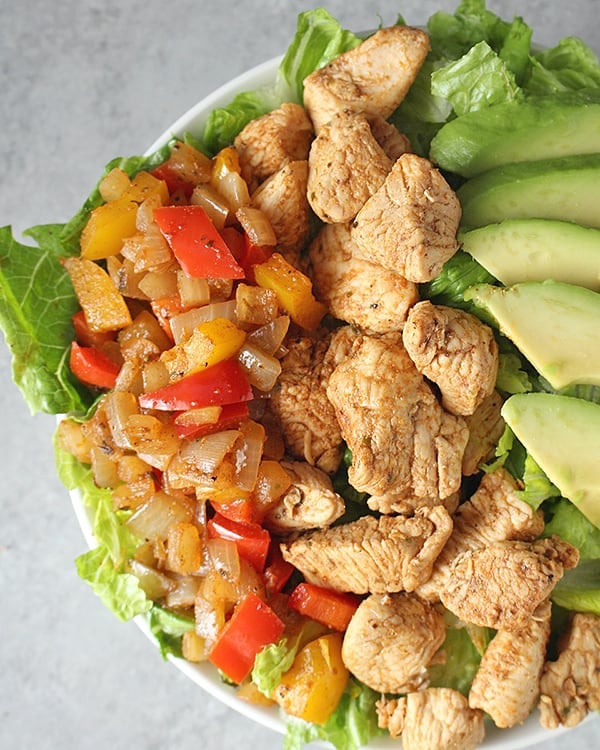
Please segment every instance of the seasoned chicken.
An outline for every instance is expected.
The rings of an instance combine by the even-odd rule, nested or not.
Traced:
[[[508,728],[521,723],[527,718],[535,706],[539,695],[539,687],[550,631],[551,601],[544,601],[534,612],[524,627],[512,632],[503,630],[498,631],[485,651],[469,692],[469,705],[473,708],[478,708],[489,714],[497,727]]]
[[[485,548],[463,553],[453,561],[446,586],[440,593],[440,599],[443,605],[462,620],[480,626],[506,630],[522,629],[540,603],[549,597],[554,587],[562,577],[564,570],[575,567],[580,559],[576,548],[555,536],[530,543],[515,541],[495,542]]]
[[[354,49],[341,54],[327,65],[314,71],[304,81],[304,103],[316,132],[338,112],[345,110],[388,118],[401,102],[415,79],[429,51],[429,38],[423,30],[397,25],[388,28],[380,29]]]
[[[428,281],[438,275],[446,261],[455,254],[458,248],[456,236],[461,214],[460,204],[455,194],[441,174],[427,159],[407,152],[397,160],[380,188],[369,199],[357,214],[353,226],[353,235],[363,257],[395,271],[408,279],[417,283]]]
[[[365,203],[382,185],[392,166],[392,162],[373,135],[367,118],[363,115],[339,112],[320,131],[311,146],[308,162],[309,166],[308,183],[308,200],[316,215],[323,221],[329,223],[344,223],[353,219]]]
[[[461,504],[454,516],[454,530],[444,549],[436,562],[430,579],[419,588],[418,594],[425,599],[434,601],[439,599],[440,593],[448,584],[451,566],[455,558],[466,551],[479,549],[487,546],[496,541],[509,540],[533,541],[544,529],[544,520],[542,510],[534,511],[531,506],[519,498],[515,481],[505,469],[499,469],[491,473],[484,474],[478,488],[469,499]]]
[[[418,497],[409,493],[395,493],[391,491],[380,495],[372,495],[367,498],[367,505],[371,510],[386,514],[393,513],[411,514],[417,508],[424,506],[428,506],[443,505],[451,515],[454,513],[458,507],[460,496],[459,492],[453,493],[442,500],[438,497]]]
[[[336,590],[360,594],[411,591],[429,577],[434,561],[451,533],[452,520],[443,506],[432,508],[420,508],[413,517],[395,516],[383,516],[378,519],[372,516],[364,516],[353,522],[304,534],[293,541],[280,544],[283,556],[303,573],[307,580]]]
[[[292,457],[304,460],[331,474],[337,469],[343,452],[343,442],[334,409],[327,396],[326,389],[332,371],[350,350],[354,334],[348,325],[321,339],[314,340],[305,336],[287,343],[289,351],[282,360],[282,372],[269,400],[269,409],[281,430],[287,452]]]
[[[541,694],[539,704],[541,724],[547,728],[554,729],[561,725],[572,728],[585,718],[588,711],[600,711],[600,617],[590,614],[577,613],[573,615],[568,629],[564,634],[559,645],[559,654],[557,660],[546,662],[540,683]]]
[[[481,402],[473,414],[465,417],[466,424],[469,430],[469,437],[463,457],[462,472],[467,477],[477,473],[481,464],[494,458],[495,448],[505,429],[505,423],[501,415],[501,410],[503,403],[503,397],[495,390]]]
[[[417,286],[395,273],[371,262],[353,256],[353,243],[349,224],[325,224],[309,246],[309,272],[313,281],[313,289],[318,299],[325,303],[333,316],[367,331],[385,333],[401,329],[411,306],[417,302],[419,298]]]
[[[476,409],[494,390],[498,369],[498,347],[492,329],[470,313],[442,305],[434,305],[428,300],[424,300],[411,307],[403,331],[403,342],[408,353],[419,371],[439,387],[443,406],[450,413],[463,416],[472,415]]]
[[[407,136],[400,132],[394,125],[384,118],[380,116],[369,116],[368,120],[371,128],[371,133],[388,157],[394,162],[403,154],[412,151],[410,141]]]
[[[462,456],[469,435],[464,421],[444,411],[432,390],[415,367],[403,346],[400,334],[388,334],[380,337],[362,335],[357,338],[350,354],[332,373],[327,388],[327,394],[335,409],[342,435],[352,452],[353,460],[348,472],[350,482],[357,490],[379,495],[391,491],[398,493],[411,493],[418,497],[448,497],[460,488]]]
[[[307,160],[311,141],[314,135],[312,125],[305,110],[301,105],[293,103],[283,103],[280,107],[248,123],[235,138],[234,144],[239,156],[242,175],[253,191],[267,177],[278,171],[290,161]]]
[[[308,162],[304,160],[295,160],[288,163],[264,181],[251,197],[252,206],[261,210],[267,217],[273,229],[277,243],[277,250],[295,267],[299,266],[300,253],[308,241],[311,229],[311,211],[307,198]]]
[[[387,728],[392,738],[402,736],[402,750],[473,750],[483,741],[485,733],[483,713],[479,710],[470,708],[467,699],[458,691],[448,688],[429,688],[423,691],[411,692],[404,697],[397,699],[382,698],[377,704],[377,710],[380,728]]]
[[[419,689],[427,679],[427,666],[445,638],[446,626],[443,618],[431,604],[425,603],[413,594],[398,593],[394,594],[372,594],[361,603],[350,621],[343,640],[342,657],[347,669],[362,682],[376,691],[398,693]]]
[[[345,504],[343,498],[334,491],[329,475],[308,463],[300,461],[280,461],[281,465],[290,476],[292,484],[274,507],[270,508],[262,524],[275,534],[284,535],[293,532],[328,527],[345,512]]]

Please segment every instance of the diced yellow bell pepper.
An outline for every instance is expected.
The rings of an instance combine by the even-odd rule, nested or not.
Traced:
[[[310,642],[299,651],[291,668],[283,676],[273,695],[274,699],[286,713],[316,724],[324,724],[336,709],[348,681],[349,673],[344,664],[341,656],[343,634],[338,632],[324,635]]]
[[[229,173],[234,172],[240,173],[240,165],[238,153],[233,146],[223,147],[216,155],[213,160],[213,165],[211,179],[211,184],[218,189],[220,181]]]
[[[112,331],[121,329],[132,324],[132,318],[125,300],[106,271],[92,260],[76,257],[70,257],[61,261],[70,277],[75,293],[82,308],[86,322],[90,330],[94,332]]]
[[[260,287],[274,291],[282,308],[292,319],[295,323],[308,330],[316,330],[327,310],[326,306],[315,299],[312,293],[312,284],[309,278],[291,265],[278,253],[273,253],[267,261],[253,267],[256,282]]]
[[[80,240],[81,252],[82,257],[91,260],[107,258],[120,252],[124,240],[136,233],[136,217],[139,204],[152,195],[158,194],[164,204],[169,200],[168,190],[165,182],[156,178],[148,172],[140,172],[135,176],[127,190],[118,198],[102,205],[93,210],[87,223],[82,232]]]
[[[247,334],[227,318],[216,318],[200,324],[194,328],[190,337],[161,354],[161,359],[169,371],[172,378],[177,378],[186,376],[209,367],[234,356],[242,345]]]

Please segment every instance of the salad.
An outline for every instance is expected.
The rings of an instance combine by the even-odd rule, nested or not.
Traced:
[[[322,738],[341,748],[359,747],[380,734],[402,737],[404,747],[428,747],[421,730],[440,747],[474,747],[483,739],[486,721],[509,729],[538,707],[545,726],[573,725],[600,706],[598,671],[600,632],[600,503],[596,463],[600,418],[598,346],[600,228],[593,199],[597,174],[600,64],[582,41],[567,37],[553,49],[536,52],[525,20],[502,21],[480,1],[464,0],[453,14],[435,13],[422,31],[399,21],[362,39],[320,9],[304,12],[272,86],[238,95],[229,106],[213,111],[203,132],[185,133],[150,155],[113,160],[76,216],[68,224],[33,227],[26,233],[37,246],[20,244],[7,227],[0,230],[0,320],[13,355],[13,374],[31,410],[63,415],[55,436],[58,473],[67,487],[79,492],[92,520],[95,546],[76,560],[78,573],[120,619],[145,616],[163,654],[212,664],[243,700],[279,708],[287,720],[286,748]],[[343,76],[355,79],[389,53],[395,56],[395,80],[361,100]],[[498,688],[500,668],[511,654],[518,664]],[[512,584],[528,568],[525,598]],[[581,658],[596,665],[595,674],[581,677]]]

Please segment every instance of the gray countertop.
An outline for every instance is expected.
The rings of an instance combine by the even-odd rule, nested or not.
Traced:
[[[297,13],[311,6],[297,0],[255,0],[248,2],[185,0],[172,4],[150,0],[61,0],[55,3],[43,0],[0,1],[0,89],[1,135],[0,225],[12,224],[16,234],[31,225],[66,221],[74,213],[97,180],[105,163],[115,156],[141,153],[184,111],[222,83],[284,50],[295,29]],[[49,415],[31,416],[10,376],[9,354],[4,344],[0,349],[0,408],[3,451],[0,532],[0,748],[22,750],[178,749],[249,747],[280,750],[283,737],[222,705],[161,659],[156,650],[133,623],[123,624],[111,615],[76,574],[73,560],[85,546],[67,494],[55,476],[51,443],[54,421]],[[518,13],[534,26],[538,43],[551,45],[566,33],[581,36],[600,53],[599,1],[595,0],[489,2],[489,7],[509,19]],[[410,24],[423,24],[434,9],[454,10],[459,1],[366,0],[360,3],[338,0],[322,4],[347,27],[359,30],[394,22],[399,11]],[[599,748],[600,722],[595,719],[569,734],[542,744],[545,750]]]

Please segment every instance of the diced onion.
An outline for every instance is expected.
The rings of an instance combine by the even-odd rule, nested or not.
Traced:
[[[251,332],[247,336],[247,342],[257,346],[266,354],[275,355],[279,350],[284,340],[289,328],[290,320],[288,316],[283,315],[276,318],[272,321]]]
[[[259,209],[247,206],[243,206],[236,211],[236,217],[252,243],[258,246],[273,246],[277,244],[277,240],[274,231],[270,222],[266,215]]]
[[[237,213],[238,209],[249,205],[250,197],[248,187],[246,182],[238,172],[233,171],[226,173],[218,183],[218,190],[230,207],[233,213]]]
[[[115,461],[105,454],[100,447],[94,446],[91,451],[91,464],[94,481],[97,486],[103,488],[113,488],[117,486],[119,482],[117,472],[117,467]]]
[[[245,343],[240,350],[237,356],[238,361],[244,370],[251,385],[263,392],[269,392],[274,386],[280,374],[282,369],[280,361],[274,357],[264,352],[256,346],[250,343]]]
[[[210,301],[210,289],[206,279],[188,276],[182,269],[177,272],[177,289],[182,303],[184,307],[195,307],[207,305]]]
[[[175,587],[175,583],[167,576],[161,573],[155,569],[135,560],[129,561],[129,570],[138,579],[140,586],[150,600],[156,601],[163,598]]]
[[[167,594],[165,603],[167,607],[178,609],[191,607],[193,606],[202,580],[196,576],[190,575],[175,578],[173,588]]]
[[[163,362],[159,359],[145,363],[142,372],[143,392],[148,393],[163,387],[170,382],[169,372]]]
[[[204,407],[195,408],[179,413],[175,418],[175,423],[182,426],[194,426],[208,424],[213,424],[217,423],[222,411],[222,406],[208,406]]]
[[[234,541],[218,538],[207,540],[207,549],[213,567],[219,576],[214,583],[216,587],[215,592],[217,596],[231,600],[235,600],[236,596],[235,587],[238,583],[240,578],[240,559],[237,547]],[[222,585],[223,580],[226,584]]]
[[[149,501],[136,510],[132,516],[125,522],[130,531],[139,538],[153,541],[157,539],[166,540],[169,528],[175,522],[192,520],[193,514],[192,509],[173,496],[161,491],[152,496]]]
[[[98,186],[99,193],[104,201],[107,202],[118,199],[130,186],[131,182],[129,177],[125,171],[119,168],[114,168],[103,177]]]
[[[131,448],[130,441],[126,431],[126,426],[130,417],[139,413],[138,402],[134,395],[127,391],[111,391],[104,397],[104,403],[108,423],[112,437],[116,445],[121,448]]]
[[[141,202],[136,211],[136,228],[141,232],[146,232],[154,222],[153,215],[154,209],[162,206],[162,199],[159,192],[154,192]]]
[[[277,295],[271,290],[245,284],[239,284],[236,290],[236,315],[241,324],[256,325],[263,325],[272,321],[277,317],[279,311],[279,307]]]
[[[177,276],[174,267],[166,267],[168,268],[146,272],[140,279],[138,283],[138,287],[148,298],[152,300],[171,297],[178,293]]]
[[[230,207],[225,197],[209,184],[199,184],[194,190],[190,199],[191,204],[201,206],[209,217],[214,225],[219,230],[223,229],[230,212]]]
[[[235,310],[236,304],[234,300],[223,302],[217,302],[187,311],[174,316],[170,320],[171,329],[176,344],[180,343],[188,339],[194,329],[201,323],[220,318],[224,318],[237,324],[237,318],[235,314]]]
[[[181,449],[180,456],[183,461],[192,465],[202,473],[207,474],[214,473],[241,434],[239,430],[223,430],[185,443]]]
[[[263,425],[248,419],[243,425],[242,437],[235,444],[235,458],[236,470],[235,485],[241,489],[251,491],[255,487],[262,455],[265,436],[265,430]]]
[[[125,239],[121,251],[122,256],[133,263],[133,269],[136,273],[162,269],[173,261],[173,255],[166,240],[156,224],[151,224],[146,231]]]

